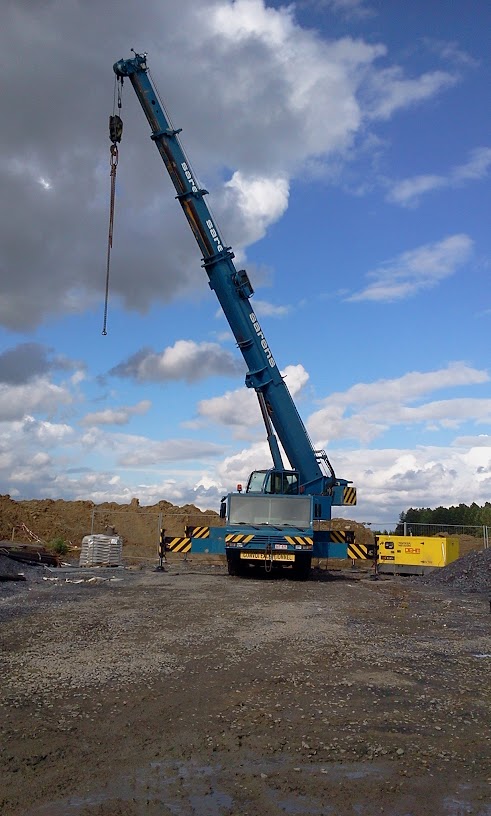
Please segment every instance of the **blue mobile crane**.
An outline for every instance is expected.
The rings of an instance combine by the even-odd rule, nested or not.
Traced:
[[[205,201],[206,190],[201,189],[178,137],[180,130],[174,129],[149,76],[146,55],[133,52],[134,57],[117,61],[113,67],[119,84],[129,78],[150,125],[151,136],[163,160],[175,188],[178,199],[202,253],[202,264],[208,276],[210,288],[215,292],[247,366],[245,384],[257,393],[274,467],[251,473],[244,492],[241,488],[222,498],[220,517],[225,520],[225,526],[190,530],[170,548],[180,551],[226,552],[229,574],[241,574],[251,565],[263,565],[267,571],[277,567],[289,567],[297,577],[308,577],[312,557],[346,557],[346,541],[322,528],[321,521],[331,520],[331,506],[356,505],[356,490],[349,481],[337,478],[325,452],[315,450],[286,385],[250,301],[254,291],[246,271],[235,267],[233,251],[225,243]],[[118,115],[110,118],[110,137],[113,151],[121,138],[122,122]],[[284,468],[278,440],[282,445],[291,467]]]

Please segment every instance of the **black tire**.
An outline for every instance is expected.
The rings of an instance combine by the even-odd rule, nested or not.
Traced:
[[[245,572],[246,567],[240,558],[240,553],[227,553],[227,564],[228,574],[231,576],[243,576]]]
[[[311,569],[311,564],[312,556],[304,554],[296,554],[294,563],[292,569],[292,577],[296,580],[306,580],[310,577]]]

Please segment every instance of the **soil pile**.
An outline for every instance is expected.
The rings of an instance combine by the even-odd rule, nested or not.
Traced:
[[[126,556],[156,556],[161,527],[165,527],[166,535],[183,535],[185,525],[221,524],[218,514],[212,511],[203,512],[192,505],[176,506],[164,500],[153,506],[141,506],[138,499],[134,498],[128,505],[108,502],[97,505],[90,501],[70,501],[49,499],[16,501],[4,494],[0,499],[0,540],[28,543],[39,542],[48,543],[60,537],[75,550],[79,549],[84,536],[91,533],[117,532],[123,537]]]

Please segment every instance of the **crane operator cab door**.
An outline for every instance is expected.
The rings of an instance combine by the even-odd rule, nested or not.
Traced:
[[[299,491],[299,475],[297,471],[290,471],[270,469],[270,470],[252,472],[249,478],[246,490],[246,493],[257,493],[281,495],[298,495]]]

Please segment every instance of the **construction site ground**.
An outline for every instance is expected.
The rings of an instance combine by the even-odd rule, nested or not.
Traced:
[[[307,582],[270,578],[263,573],[247,578],[230,578],[221,559],[173,558],[163,571],[155,571],[156,560],[122,568],[23,568],[27,581],[0,583],[1,680],[0,809],[2,816],[270,816],[370,816],[383,813],[393,816],[491,816],[491,550],[469,555],[453,573],[459,580],[444,580],[445,567],[434,580],[385,576],[375,581],[370,570],[319,567]]]

